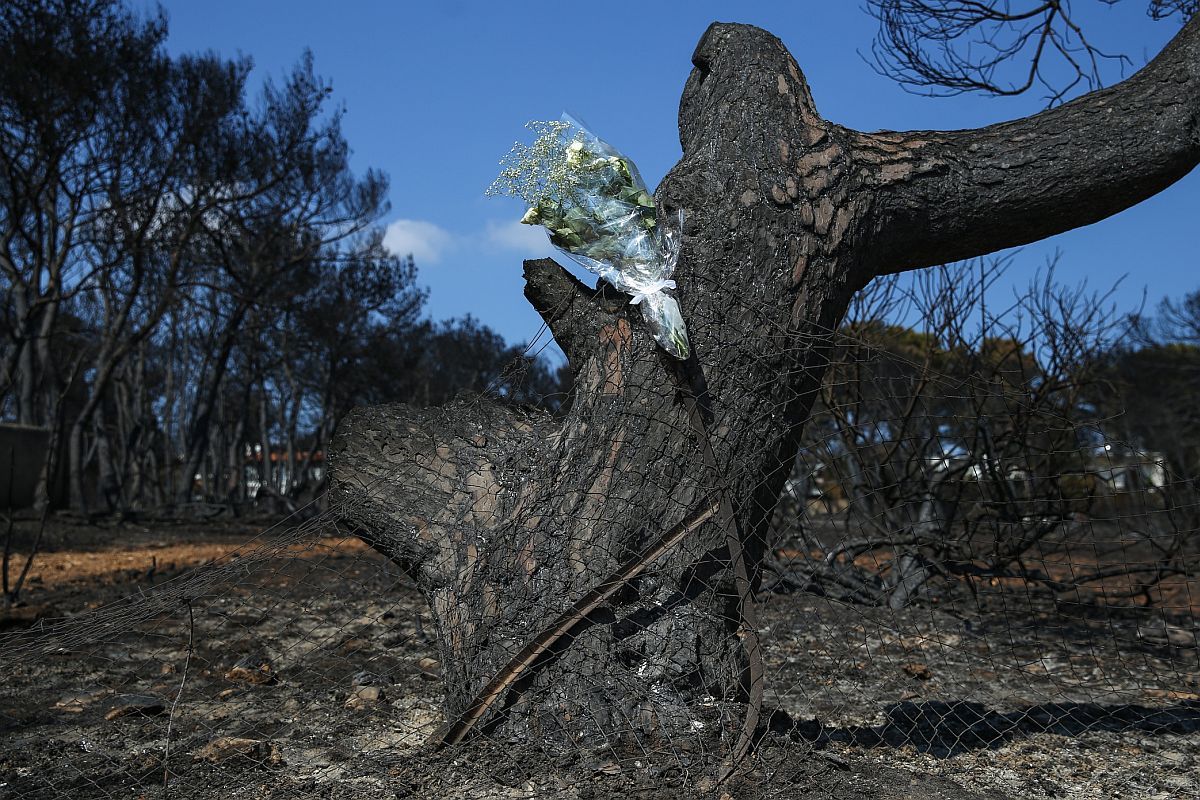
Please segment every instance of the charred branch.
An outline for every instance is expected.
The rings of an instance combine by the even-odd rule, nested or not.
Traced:
[[[1152,196],[1186,175],[1200,162],[1200,18],[1194,16],[1167,47],[1143,69],[1124,82],[1028,118],[970,131],[858,135],[854,152],[858,162],[879,162],[870,175],[875,199],[871,245],[876,273],[885,274],[968,258],[1027,243],[1101,220]]]

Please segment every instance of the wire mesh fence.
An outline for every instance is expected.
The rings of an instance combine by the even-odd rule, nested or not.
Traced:
[[[0,797],[334,797],[905,796],[1185,797],[1200,792],[1199,539],[1196,486],[1166,458],[1113,437],[1103,409],[1103,377],[1083,369],[1103,330],[1080,295],[1036,295],[1008,327],[967,324],[979,297],[958,281],[903,293],[893,283],[868,291],[842,328],[813,337],[776,367],[823,377],[775,396],[739,383],[738,352],[715,353],[701,376],[681,365],[671,383],[644,382],[648,346],[621,316],[600,332],[611,346],[575,376],[597,391],[575,393],[556,416],[482,396],[439,409],[358,411],[332,449],[335,474],[329,511],[297,515],[204,567],[142,585],[136,593],[0,639]],[[734,403],[766,433],[732,440],[721,422]],[[764,449],[777,429],[796,430],[786,460]],[[879,322],[919,313],[925,335]]]

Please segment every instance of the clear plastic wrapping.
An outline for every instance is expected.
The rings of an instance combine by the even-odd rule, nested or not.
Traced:
[[[528,126],[539,135],[532,145],[517,144],[503,163],[504,169],[489,193],[517,195],[531,205],[521,222],[545,226],[554,247],[622,292],[632,295],[631,303],[639,305],[653,337],[666,352],[678,359],[687,359],[690,349],[685,325],[676,299],[669,293],[676,285],[670,278],[678,259],[680,240],[678,225],[668,226],[658,215],[654,200],[632,161],[566,114],[559,122],[530,122]]]

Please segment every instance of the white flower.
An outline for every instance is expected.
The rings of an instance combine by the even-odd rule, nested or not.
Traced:
[[[566,160],[569,165],[574,166],[578,166],[583,163],[587,152],[583,142],[579,140],[574,140],[566,149]]]

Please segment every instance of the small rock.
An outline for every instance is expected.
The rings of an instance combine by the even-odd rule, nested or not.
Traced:
[[[54,706],[55,710],[67,713],[80,713],[95,700],[95,696],[85,693],[65,697],[57,701]]]
[[[436,659],[428,657],[423,657],[416,663],[421,672],[421,677],[432,680],[441,679],[440,662]]]
[[[267,685],[277,683],[278,677],[272,665],[266,658],[257,656],[244,658],[240,660],[223,675],[226,680],[237,682],[248,683],[254,685]]]
[[[369,686],[376,686],[384,684],[382,678],[378,675],[372,672],[364,670],[356,673],[352,676],[351,683],[352,687]]]
[[[902,665],[901,669],[911,677],[920,680],[930,680],[934,675],[926,663],[919,662],[912,662]]]
[[[356,693],[361,698],[372,701],[379,701],[383,696],[383,688],[376,686],[365,686],[358,689]]]
[[[352,710],[359,711],[365,710],[379,703],[383,698],[383,691],[380,687],[374,686],[364,686],[356,689],[346,701],[345,707]]]
[[[218,700],[223,701],[227,700],[231,697],[236,694],[238,690],[234,688],[227,688],[218,693],[217,698]]]
[[[1197,647],[1197,635],[1195,631],[1169,624],[1163,623],[1156,624],[1152,623],[1147,626],[1139,628],[1138,633],[1139,637],[1146,641],[1156,645],[1190,649]]]
[[[834,753],[828,752],[823,752],[822,755],[825,760],[832,764],[838,769],[844,771],[849,771],[851,767],[849,762],[844,758]]]
[[[242,758],[266,764],[278,764],[281,760],[277,748],[273,744],[259,740],[236,737],[217,737],[194,753],[193,759],[197,761],[206,761],[216,764],[235,758]]]
[[[1176,751],[1166,751],[1159,754],[1162,759],[1170,762],[1176,765],[1182,765],[1187,761],[1187,757],[1183,753]]]
[[[146,716],[153,716],[163,713],[166,708],[164,699],[151,695],[124,695],[115,699],[113,704],[105,715],[105,719],[110,721],[118,718],[135,715]]]

